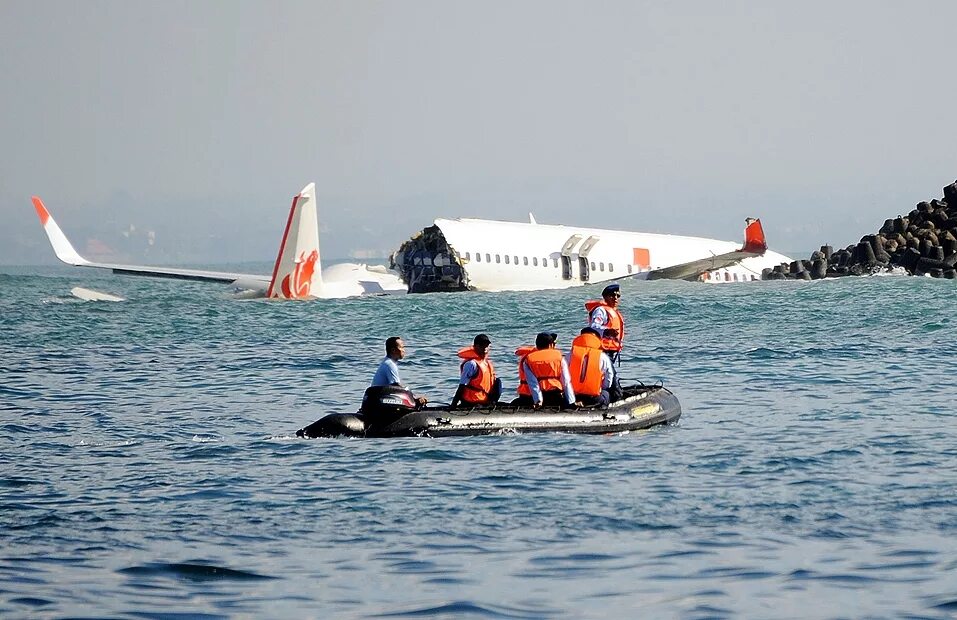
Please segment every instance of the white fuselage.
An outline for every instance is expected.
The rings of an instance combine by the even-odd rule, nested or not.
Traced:
[[[508,222],[464,218],[435,220],[466,274],[469,288],[488,291],[559,289],[591,283],[628,278],[645,279],[650,271],[734,251],[740,247],[739,243],[692,237],[530,223]],[[768,250],[763,256],[747,258],[737,264],[705,273],[699,279],[706,282],[760,281],[762,269],[790,261],[788,257]]]

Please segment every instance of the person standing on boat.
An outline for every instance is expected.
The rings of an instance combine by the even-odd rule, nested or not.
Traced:
[[[565,358],[555,346],[557,333],[541,332],[536,338],[536,350],[525,357],[523,364],[525,374],[531,394],[533,407],[539,408],[543,406],[573,406],[578,405]]]
[[[493,404],[497,402],[501,392],[501,380],[496,378],[494,368],[491,361],[488,357],[488,351],[491,344],[490,338],[485,334],[477,334],[473,341],[473,346],[461,349],[457,355],[464,360],[460,366],[460,382],[451,403],[451,407],[455,408],[461,404],[472,407]]]
[[[602,342],[599,332],[589,326],[581,329],[581,334],[574,339],[567,359],[572,386],[579,401],[585,405],[607,406],[610,401],[610,390],[615,382],[615,370],[610,358],[602,349]]]
[[[616,282],[606,286],[602,292],[602,300],[591,300],[585,303],[585,307],[588,312],[587,326],[593,328],[597,333],[602,334],[602,347],[608,354],[612,361],[620,363],[620,353],[625,334],[623,317],[618,309],[621,296],[620,287]]]
[[[405,357],[405,348],[403,340],[399,336],[394,336],[387,339],[385,343],[386,355],[381,362],[373,378],[371,385],[372,387],[383,386],[393,386],[404,387],[401,382],[398,371],[397,362]],[[426,397],[415,397],[416,402],[421,406],[425,405],[428,402]]]

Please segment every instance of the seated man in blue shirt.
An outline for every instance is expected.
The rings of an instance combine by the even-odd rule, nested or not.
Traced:
[[[387,355],[381,362],[372,380],[371,386],[393,386],[404,387],[401,382],[398,371],[397,361],[405,357],[405,350],[404,343],[400,337],[391,337],[386,340],[385,346]],[[419,406],[423,406],[429,401],[424,397],[416,397],[415,399]]]

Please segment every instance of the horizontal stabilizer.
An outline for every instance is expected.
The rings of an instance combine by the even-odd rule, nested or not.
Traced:
[[[759,219],[748,218],[745,233],[745,243],[740,249],[726,253],[707,257],[655,270],[648,272],[647,280],[666,279],[674,279],[695,280],[702,274],[715,270],[732,266],[747,258],[763,255],[767,250],[765,236]]]

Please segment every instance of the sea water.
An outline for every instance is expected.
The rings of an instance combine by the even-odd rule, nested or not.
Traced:
[[[491,335],[493,359],[510,392],[517,384],[513,351],[544,330],[558,332],[565,348],[584,322],[584,302],[601,290],[596,286],[546,292],[437,294],[303,302],[238,301],[217,285],[120,277],[83,270],[0,268],[0,617],[168,618],[283,617],[311,618],[952,617],[957,613],[957,319],[957,286],[951,281],[904,277],[709,285],[680,282],[622,282],[627,339],[620,370],[625,381],[662,382],[676,393],[684,409],[679,425],[607,437],[541,434],[439,439],[297,439],[294,431],[327,413],[354,411],[391,335],[404,337],[409,355],[399,366],[404,382],[435,402],[449,400],[457,384],[457,351],[481,331]],[[77,285],[124,296],[121,303],[79,301],[68,294]]]

